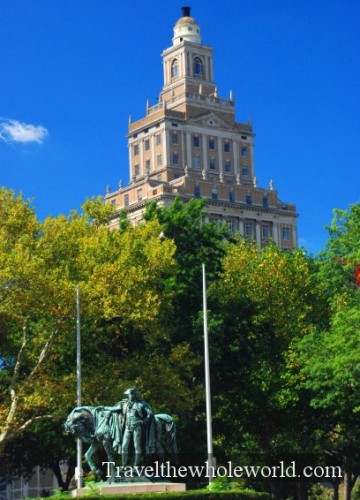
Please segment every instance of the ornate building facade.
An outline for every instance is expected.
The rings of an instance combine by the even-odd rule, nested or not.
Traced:
[[[132,223],[140,222],[147,203],[153,200],[168,206],[177,195],[185,201],[194,198],[206,198],[208,218],[212,221],[220,221],[229,225],[232,232],[238,232],[247,238],[253,238],[262,246],[272,238],[281,248],[288,249],[297,245],[297,217],[295,205],[280,201],[272,180],[267,188],[259,187],[254,170],[254,132],[250,123],[239,123],[235,121],[235,104],[231,92],[228,100],[219,97],[213,74],[213,52],[211,47],[202,44],[199,25],[190,15],[190,7],[182,7],[182,17],[175,23],[173,45],[162,53],[164,76],[164,83],[157,105],[146,107],[146,116],[135,122],[130,121],[128,137],[130,178],[129,185],[107,193],[106,202],[114,205],[117,213],[125,209]],[[113,219],[113,225],[117,225],[117,218]]]

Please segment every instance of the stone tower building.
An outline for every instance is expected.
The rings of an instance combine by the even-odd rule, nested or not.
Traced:
[[[271,180],[268,188],[258,187],[254,169],[254,133],[250,123],[239,123],[235,121],[235,104],[231,92],[228,100],[219,97],[213,74],[213,52],[211,47],[202,44],[199,25],[190,15],[190,7],[182,7],[182,17],[175,23],[173,45],[162,53],[164,76],[164,83],[157,105],[146,107],[146,116],[136,122],[130,123],[128,137],[130,177],[129,185],[107,193],[106,202],[115,205],[117,213],[125,208],[132,223],[140,222],[147,202],[154,200],[161,204],[169,205],[178,194],[185,201],[195,197],[205,197],[207,201],[208,220],[229,224],[232,232],[239,232],[247,238],[253,238],[262,246],[271,238],[282,248],[289,249],[297,244],[296,210],[294,204],[281,202]],[[115,217],[113,223],[117,224]]]

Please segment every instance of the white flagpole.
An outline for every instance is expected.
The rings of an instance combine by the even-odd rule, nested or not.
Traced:
[[[207,433],[208,472],[209,484],[210,484],[213,478],[212,476],[213,474],[213,453],[212,430],[211,398],[210,377],[209,352],[208,331],[207,305],[206,288],[206,283],[205,264],[202,264],[203,282],[203,305],[204,327],[204,347],[205,369],[205,381],[206,403],[206,411]]]
[[[77,284],[76,291],[76,364],[77,386],[77,406],[81,406],[81,346],[80,323],[80,306],[79,287]],[[83,474],[82,469],[82,443],[81,439],[77,439],[77,464],[75,478],[76,476],[77,486],[78,489],[82,487],[82,478]]]

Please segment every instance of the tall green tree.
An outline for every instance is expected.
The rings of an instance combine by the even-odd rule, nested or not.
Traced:
[[[255,460],[262,460],[265,465],[295,453],[303,453],[310,448],[308,432],[303,424],[306,416],[302,410],[303,403],[294,392],[294,383],[289,374],[294,342],[308,333],[315,314],[316,292],[313,282],[309,260],[300,249],[285,253],[273,243],[260,250],[254,243],[240,240],[237,244],[232,246],[225,258],[219,281],[213,284],[209,292],[211,354],[213,379],[214,425],[218,449],[225,449],[227,457],[250,464]],[[278,494],[275,484],[270,484],[274,494]]]
[[[174,300],[175,306],[180,309],[174,312],[182,322],[187,317],[192,321],[191,316],[201,310],[202,284],[202,263],[206,265],[207,276],[210,281],[216,277],[222,266],[222,260],[226,252],[227,242],[230,238],[230,233],[228,227],[224,225],[207,222],[207,215],[205,211],[206,199],[192,199],[185,203],[177,196],[169,207],[158,206],[155,201],[149,204],[145,215],[146,221],[157,220],[161,225],[164,238],[173,240],[176,248],[174,256],[177,264],[174,286],[176,293]],[[184,319],[183,310],[188,313]]]
[[[360,384],[359,380],[360,370],[360,341],[359,337],[360,311],[360,294],[358,291],[351,299],[345,303],[340,302],[334,312],[329,331],[314,331],[301,340],[298,345],[300,352],[299,361],[302,367],[300,373],[302,377],[301,385],[309,391],[311,395],[310,404],[320,415],[325,413],[326,417],[322,419],[322,426],[318,431],[318,438],[326,453],[333,457],[335,462],[343,468],[345,475],[345,491],[344,500],[350,499],[351,491],[360,472],[360,404]]]
[[[358,378],[360,367],[358,331],[360,322],[360,291],[355,280],[355,270],[360,260],[360,203],[351,206],[349,210],[335,210],[332,222],[328,228],[329,238],[325,247],[319,258],[316,279],[327,305],[329,320],[327,324],[319,324],[306,336],[297,343],[295,350],[299,371],[298,386],[307,391],[310,406],[322,417],[317,436],[319,445],[343,468],[345,476],[344,500],[350,499],[353,484],[360,471],[359,403],[359,389]]]
[[[121,373],[112,356],[107,356],[113,345],[118,357],[124,356],[129,343],[136,343],[136,339],[129,339],[131,331],[137,331],[142,343],[152,334],[164,336],[163,330],[158,333],[161,315],[167,310],[170,296],[164,286],[164,278],[172,271],[174,246],[171,240],[163,241],[159,240],[160,226],[156,221],[123,232],[109,231],[107,224],[110,213],[97,200],[87,202],[84,213],[73,212],[70,216],[49,217],[42,223],[38,222],[29,202],[3,188],[0,192],[0,207],[3,215],[0,224],[0,315],[1,321],[0,420],[1,424],[0,453],[4,450],[5,445],[19,436],[36,422],[65,414],[75,403],[74,359],[75,287],[80,285],[82,314],[84,318],[84,377],[84,391],[89,402],[104,398],[104,387],[109,386],[108,379],[116,376],[126,384],[127,376]],[[107,391],[106,397],[115,397],[115,388]],[[107,374],[107,384],[98,386]],[[97,335],[100,331],[106,334],[101,338]]]
[[[335,209],[333,218],[331,223],[327,228],[329,233],[329,237],[324,249],[320,254],[320,258],[319,279],[330,302],[338,295],[344,293],[351,293],[356,289],[355,274],[356,267],[360,264],[360,203],[352,205],[348,210],[343,210]]]
[[[185,203],[178,196],[169,207],[158,206],[155,202],[149,204],[145,216],[146,221],[158,221],[162,229],[162,237],[165,242],[168,238],[173,241],[175,245],[174,257],[177,265],[175,273],[168,282],[168,287],[173,291],[172,310],[166,319],[168,332],[172,343],[179,346],[180,351],[188,352],[190,362],[181,365],[187,375],[186,380],[186,403],[180,411],[180,439],[182,443],[182,451],[191,453],[195,450],[205,452],[206,440],[204,418],[205,420],[203,345],[203,331],[200,325],[202,314],[202,263],[206,266],[207,279],[209,283],[217,279],[218,274],[222,268],[222,264],[231,236],[227,226],[208,222],[205,209],[206,199],[193,199]]]

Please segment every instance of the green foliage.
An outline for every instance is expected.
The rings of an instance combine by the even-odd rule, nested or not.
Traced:
[[[129,229],[131,224],[128,218],[127,213],[124,209],[119,212],[119,217],[118,215],[119,221],[119,231],[122,232],[123,232]]]
[[[332,500],[333,498],[333,489],[328,488],[325,486],[321,484],[316,484],[311,487],[311,488],[309,492],[309,500]]]
[[[27,478],[31,478],[34,470],[34,465],[38,465],[44,469],[48,469],[52,470],[56,477],[61,491],[67,490],[75,470],[76,458],[76,451],[74,447],[74,441],[73,437],[62,434],[63,422],[60,420],[48,420],[34,424],[32,428],[21,435],[7,445],[5,453],[0,463],[0,475],[9,479],[23,476]],[[68,466],[67,474],[63,475],[65,461]],[[63,464],[60,470],[60,462]]]
[[[214,492],[231,491],[232,487],[230,480],[226,477],[216,477],[208,486],[209,491]]]
[[[324,250],[320,255],[319,281],[320,281],[326,294],[331,302],[337,295],[345,293],[351,293],[356,287],[354,274],[355,268],[360,262],[360,202],[351,206],[349,210],[334,210],[334,216],[330,226],[327,227],[330,235]]]
[[[3,431],[0,435],[0,447],[14,439],[39,419],[60,416],[64,418],[75,402],[75,288],[79,284],[83,322],[84,373],[84,396],[89,403],[96,400],[100,389],[104,399],[103,387],[108,386],[109,374],[123,380],[123,387],[133,375],[113,368],[120,357],[119,366],[124,367],[121,361],[131,345],[143,345],[152,334],[159,338],[165,337],[160,327],[162,315],[169,309],[170,295],[163,283],[174,267],[173,255],[174,246],[171,240],[161,242],[158,237],[161,228],[155,221],[123,232],[111,231],[105,224],[106,218],[99,200],[87,201],[85,215],[73,212],[70,217],[49,217],[42,223],[38,222],[28,203],[3,189],[0,193],[0,203],[4,216],[0,222],[0,334],[2,348],[2,369],[0,373],[0,422]],[[105,396],[119,399],[119,387],[114,383],[114,390]],[[106,376],[107,382],[99,386],[99,381]],[[131,339],[129,334],[136,331]]]
[[[305,338],[297,340],[294,346],[294,361],[299,368],[298,388],[306,393],[310,406],[314,408],[319,422],[316,438],[318,444],[334,462],[343,467],[346,477],[346,490],[343,498],[349,499],[351,488],[360,471],[360,462],[359,445],[360,441],[359,422],[359,407],[360,388],[359,381],[360,359],[359,354],[360,290],[355,283],[354,268],[360,261],[360,203],[352,206],[349,211],[335,210],[333,220],[329,230],[329,240],[318,262],[317,284],[328,304],[328,319],[327,324],[318,323]]]
[[[217,374],[212,383],[214,398],[214,428],[218,437],[217,445],[231,456],[252,463],[254,454],[265,464],[269,454],[274,455],[300,451],[305,440],[300,426],[298,434],[294,435],[293,428],[298,424],[303,412],[299,397],[294,390],[294,381],[288,372],[292,364],[293,344],[296,338],[301,338],[309,331],[314,311],[314,292],[308,258],[300,251],[284,252],[273,244],[260,250],[253,242],[240,241],[230,247],[223,263],[223,270],[218,281],[211,286],[209,292],[210,324],[212,372]],[[247,460],[245,454],[250,454]]]
[[[110,204],[105,204],[103,196],[100,196],[85,200],[87,201],[82,206],[84,213],[88,220],[97,226],[110,224],[109,223],[115,211],[115,208]]]
[[[322,447],[330,454],[337,458],[338,463],[346,469],[357,475],[360,470],[360,455],[358,445],[360,441],[359,422],[359,410],[360,386],[359,382],[360,354],[359,326],[360,322],[360,294],[358,290],[346,303],[337,304],[337,309],[334,313],[329,331],[314,331],[308,335],[298,344],[301,381],[299,385],[305,388],[310,394],[310,404],[317,412],[321,419],[322,425],[317,434]]]
[[[181,452],[205,452],[205,418],[203,360],[202,277],[201,264],[205,262],[207,271],[214,442],[217,457],[222,455],[240,463],[254,463],[265,464],[281,459],[288,453],[318,453],[321,463],[328,457],[355,476],[360,472],[359,433],[360,395],[359,358],[360,290],[354,284],[354,266],[360,262],[360,204],[355,205],[348,211],[336,211],[327,245],[319,259],[311,259],[299,250],[284,252],[272,243],[261,250],[253,243],[231,238],[226,227],[206,222],[203,199],[182,203],[179,197],[167,208],[150,203],[145,214],[146,224],[131,227],[124,213],[119,214],[119,230],[108,230],[108,224],[114,217],[113,207],[104,204],[101,198],[86,201],[84,212],[38,221],[29,203],[10,191],[0,189],[0,206],[3,216],[0,223],[0,338],[3,364],[0,373],[0,422],[10,439],[7,450],[16,454],[24,450],[21,468],[24,472],[31,460],[40,462],[41,444],[49,451],[43,454],[48,463],[67,453],[58,423],[75,404],[75,286],[80,285],[83,350],[83,397],[87,404],[114,404],[128,386],[137,385],[156,411],[170,413],[177,417]],[[213,482],[216,491],[161,494],[161,498],[254,498],[265,494],[223,491],[230,486],[226,479]],[[29,435],[26,426],[33,418],[48,416],[60,418],[47,423],[36,420]],[[50,338],[51,346],[41,362],[42,353]],[[42,432],[47,434],[42,443],[39,437]]]
[[[351,494],[353,500],[360,500],[360,481],[358,480],[357,480]]]
[[[331,224],[328,228],[330,237],[324,251],[341,258],[346,258],[358,262],[360,255],[360,243],[359,239],[360,229],[360,203],[352,205],[348,211],[336,209],[334,211],[334,217]]]
[[[321,407],[329,409],[336,415],[344,412],[346,406],[352,408],[352,412],[358,414],[360,407],[358,403],[360,394],[359,372],[360,368],[360,340],[358,335],[360,320],[360,293],[356,292],[350,302],[339,305],[333,316],[330,331],[320,332],[314,331],[297,344],[301,352],[299,360],[303,366],[301,372],[304,376],[303,386],[313,391],[312,403],[313,407]]]
[[[175,257],[178,264],[177,281],[177,292],[181,295],[189,294],[193,296],[192,292],[194,285],[196,291],[201,281],[201,264],[205,263],[209,277],[214,277],[221,266],[221,261],[226,249],[225,238],[229,238],[230,234],[226,226],[207,222],[205,218],[206,214],[204,210],[205,200],[199,199],[193,199],[185,204],[178,196],[169,207],[158,207],[155,202],[148,204],[145,220],[158,220],[162,227],[165,238],[169,238],[173,240],[176,246]]]
[[[217,224],[206,222],[206,214],[204,210],[205,200],[193,199],[184,204],[178,196],[169,207],[160,207],[154,202],[148,205],[145,218],[148,222],[157,221],[161,225],[164,241],[173,240],[176,249],[174,255],[177,265],[174,275],[168,280],[167,285],[173,294],[172,310],[166,319],[166,329],[173,344],[182,346],[180,352],[188,352],[188,359],[184,355],[181,365],[185,375],[179,394],[184,395],[177,398],[185,402],[179,410],[180,421],[179,440],[183,442],[182,451],[190,451],[196,448],[199,452],[204,449],[205,438],[203,421],[204,417],[203,361],[203,330],[198,328],[199,318],[199,313],[202,309],[202,263],[206,265],[207,279],[209,283],[217,278],[217,274],[221,270],[223,258],[227,250],[229,234],[227,227]],[[177,356],[175,367],[179,362],[179,352]]]
[[[54,490],[53,494],[49,497],[46,498],[50,498],[54,500],[69,500],[70,497],[68,492],[65,492],[60,489],[56,489],[58,490]],[[25,500],[31,500],[29,499],[31,498],[27,499]]]
[[[100,493],[99,487],[99,483],[97,482],[95,476],[94,478],[91,472],[87,477],[84,478],[84,486],[89,489],[85,496],[89,496],[91,497]]]
[[[251,490],[238,491],[234,492],[230,491],[214,492],[199,490],[191,490],[184,492],[169,492],[144,494],[140,493],[136,493],[136,499],[145,500],[152,498],[164,498],[167,500],[177,500],[183,498],[194,498],[197,500],[216,500],[263,499],[269,499],[270,497],[268,494]],[[92,495],[90,494],[85,497],[89,500],[106,499],[110,499],[114,500],[118,498],[122,500],[133,500],[134,496],[133,494],[110,495]],[[48,497],[51,499],[55,497]]]

